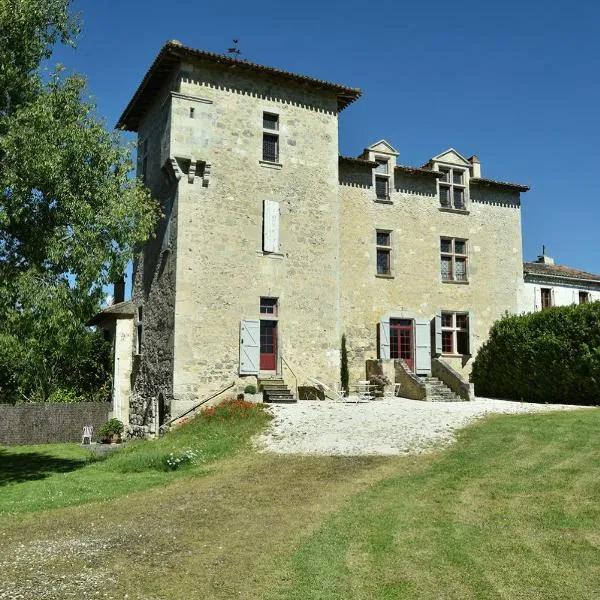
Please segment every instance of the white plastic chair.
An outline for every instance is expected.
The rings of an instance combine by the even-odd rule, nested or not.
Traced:
[[[371,386],[370,381],[366,380],[360,380],[358,383],[358,397],[360,401],[365,401],[367,402],[373,399],[373,396],[371,392]]]
[[[83,427],[82,444],[83,445],[87,445],[91,444],[92,440],[93,432],[93,426],[92,426],[87,425]]]

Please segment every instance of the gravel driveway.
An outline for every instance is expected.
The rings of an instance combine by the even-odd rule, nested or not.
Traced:
[[[393,398],[361,403],[322,401],[303,401],[293,404],[274,404],[268,406],[274,417],[267,433],[256,439],[257,446],[265,451],[286,454],[347,455],[389,455],[418,454],[454,440],[454,432],[477,419],[493,413],[529,413],[584,408],[576,406],[523,403],[501,400],[479,398],[470,402],[442,403],[432,403],[401,398]]]

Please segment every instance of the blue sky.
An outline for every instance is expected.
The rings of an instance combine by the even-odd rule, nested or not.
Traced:
[[[532,190],[522,196],[524,259],[533,260],[544,245],[557,262],[600,274],[600,255],[596,245],[600,230],[600,195],[598,181],[600,122],[600,4],[595,2],[502,2],[453,4],[435,1],[386,3],[305,1],[296,3],[276,2],[194,2],[146,0],[110,1],[75,0],[72,7],[82,15],[83,31],[76,50],[58,49],[52,60],[85,75],[99,113],[112,128],[165,40],[178,39],[186,45],[221,53],[238,37],[243,59],[361,88],[364,96],[340,115],[340,153],[355,156],[371,143],[384,137],[400,151],[399,163],[417,166],[451,146],[467,157],[475,153],[481,159],[483,176],[531,185]]]

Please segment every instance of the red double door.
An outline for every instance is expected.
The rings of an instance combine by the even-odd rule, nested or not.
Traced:
[[[275,371],[277,368],[277,321],[271,320],[260,320],[260,370],[269,371]]]
[[[414,372],[414,353],[413,330],[413,321],[405,319],[390,319],[390,358],[400,359],[404,360],[410,370]]]

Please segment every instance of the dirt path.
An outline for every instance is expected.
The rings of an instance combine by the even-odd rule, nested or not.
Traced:
[[[303,537],[307,536],[354,494],[382,479],[415,468],[426,459],[419,458],[284,457],[252,454],[220,464],[206,476],[179,480],[172,484],[112,501],[46,512],[17,515],[2,519],[0,526],[0,599],[127,598],[131,599],[262,598],[266,589],[277,587],[286,576],[286,559]]]

